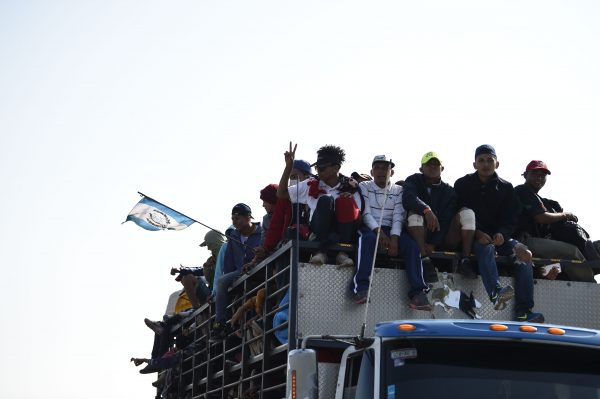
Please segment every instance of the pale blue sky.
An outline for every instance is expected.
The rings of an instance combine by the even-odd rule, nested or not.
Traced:
[[[422,153],[433,150],[442,155],[449,183],[471,171],[474,148],[483,142],[495,145],[501,165],[498,173],[516,185],[524,181],[520,175],[530,159],[545,159],[553,173],[542,192],[579,216],[583,226],[598,240],[600,235],[596,205],[597,151],[591,142],[600,129],[600,3],[593,1],[334,1],[215,1],[12,1],[0,1],[0,205],[4,212],[0,241],[3,276],[0,280],[3,354],[0,358],[0,398],[151,398],[153,375],[142,377],[129,361],[130,356],[149,356],[153,334],[143,323],[143,318],[160,319],[169,294],[179,287],[169,274],[170,266],[202,264],[209,253],[198,246],[207,230],[198,224],[179,232],[146,232],[131,223],[120,225],[143,192],[207,224],[224,230],[229,223],[230,208],[237,202],[247,202],[259,218],[263,213],[257,192],[268,183],[278,182],[288,141],[299,142],[298,157],[313,161],[320,145],[337,143],[349,154],[341,172],[368,172],[373,155],[385,153],[395,161],[398,180],[417,171]]]

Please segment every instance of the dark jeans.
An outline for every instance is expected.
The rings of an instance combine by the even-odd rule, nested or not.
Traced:
[[[225,314],[228,302],[228,290],[239,277],[240,275],[240,271],[235,271],[229,273],[223,274],[218,281],[217,286],[217,291],[215,300],[216,304],[216,313],[215,320],[221,323],[226,323],[226,316]]]
[[[196,296],[200,304],[205,303],[208,298],[210,294],[210,290],[206,283],[205,284],[205,280],[203,277],[199,277],[197,283],[196,292]]]
[[[165,316],[162,323],[163,325],[163,334],[154,334],[154,342],[151,357],[153,359],[159,358],[168,351],[169,347],[173,345],[174,340],[174,336],[171,332],[171,328],[182,320],[181,316],[177,314],[170,317]]]
[[[341,223],[337,221],[335,210],[335,201],[333,197],[326,195],[319,198],[310,223],[310,229],[317,237],[317,241],[325,244],[336,243],[352,243],[353,241],[356,228],[356,222]]]
[[[485,288],[488,295],[492,296],[500,285],[498,271],[495,256],[497,251],[498,255],[508,256],[512,256],[514,247],[520,242],[511,238],[502,245],[496,248],[493,244],[483,245],[476,240],[474,241],[473,248],[478,262],[480,274]],[[528,311],[533,308],[534,304],[533,293],[533,263],[513,262],[513,270],[515,282],[515,312],[519,314]]]

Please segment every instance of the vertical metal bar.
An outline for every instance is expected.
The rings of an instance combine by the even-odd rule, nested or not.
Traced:
[[[290,269],[290,288],[289,309],[288,332],[288,352],[297,348],[298,333],[297,328],[298,290],[298,284],[299,250],[299,240],[295,239],[291,248],[291,255],[290,260],[291,264]]]

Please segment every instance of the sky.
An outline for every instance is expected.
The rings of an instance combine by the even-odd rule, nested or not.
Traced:
[[[297,158],[315,162],[317,149],[326,143],[344,147],[348,157],[340,172],[369,172],[373,156],[384,153],[395,161],[395,177],[402,179],[418,170],[421,156],[428,151],[438,151],[445,167],[442,178],[449,183],[473,171],[474,148],[485,143],[495,146],[500,164],[499,175],[517,185],[524,181],[521,175],[530,159],[544,159],[552,173],[540,195],[558,200],[567,211],[574,212],[594,239],[600,239],[600,224],[595,202],[598,159],[593,144],[600,127],[600,4],[596,1],[337,1],[21,1],[1,0],[0,5],[0,206],[4,211],[0,240],[0,308],[2,316],[0,371],[0,398],[152,398],[155,375],[140,375],[129,357],[149,357],[153,337],[142,318],[161,319],[169,294],[181,287],[168,272],[173,265],[201,265],[210,254],[199,245],[208,229],[196,223],[184,231],[148,232],[131,223],[121,224],[142,192],[220,231],[228,227],[231,208],[240,201],[250,205],[258,219],[264,214],[259,197],[260,188],[279,181],[289,142],[298,143]]]

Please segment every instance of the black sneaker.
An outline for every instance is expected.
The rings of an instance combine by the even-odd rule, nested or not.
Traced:
[[[423,271],[423,277],[426,283],[431,283],[438,282],[439,280],[437,272],[430,258],[429,257],[425,257],[421,259]]]
[[[416,310],[423,310],[430,311],[432,310],[432,306],[429,302],[427,296],[424,292],[419,292],[409,300],[409,307]]]
[[[457,272],[460,274],[464,277],[470,279],[475,279],[477,278],[477,274],[469,258],[465,257],[462,257],[458,263]]]
[[[516,314],[514,320],[516,321],[523,322],[540,323],[544,323],[545,321],[544,315],[541,313],[537,313],[529,311],[520,314]]]
[[[147,374],[156,372],[160,371],[160,368],[158,367],[151,361],[148,365],[139,371],[140,374]]]
[[[223,341],[227,336],[228,334],[228,329],[226,323],[220,323],[222,322],[215,321],[212,326],[211,329],[210,335],[209,342],[214,343]]]
[[[508,285],[503,288],[498,287],[495,292],[490,298],[490,299],[494,306],[494,310],[502,310],[506,308],[507,302],[511,300],[514,296],[514,290],[512,286]]]

